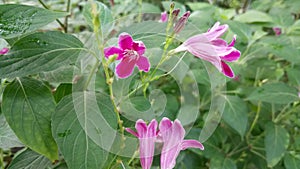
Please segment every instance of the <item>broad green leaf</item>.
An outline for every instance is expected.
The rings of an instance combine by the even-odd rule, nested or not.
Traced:
[[[3,5],[0,5],[0,37],[3,38],[7,39],[17,37],[23,34],[34,31],[39,28],[48,24],[56,19],[67,15],[67,13],[63,12],[56,12],[32,6],[28,6],[16,4],[7,4]]]
[[[39,81],[31,78],[24,77],[15,79],[11,84],[7,85],[3,94],[2,110],[6,118],[8,123],[15,133],[20,140],[20,141],[33,150],[47,157],[53,161],[58,158],[58,151],[57,146],[52,136],[51,129],[51,116],[55,109],[55,103],[52,94],[50,90],[46,85]]]
[[[142,6],[141,12],[144,13],[158,13],[159,14],[161,12],[159,7],[150,3],[144,2],[143,1]]]
[[[287,169],[299,169],[300,167],[300,160],[299,156],[298,158],[290,154],[286,154],[284,158],[284,165],[286,168]]]
[[[217,156],[219,157],[215,157],[211,159],[211,161],[209,169],[237,169],[237,167],[235,163],[232,159],[228,158],[223,158],[225,157]]]
[[[62,83],[64,84],[60,84],[55,91],[54,97],[56,102],[58,103],[63,97],[72,93],[72,84],[66,83]]]
[[[7,150],[13,147],[19,147],[23,146],[23,145],[16,136],[12,130],[9,126],[3,114],[0,113],[0,149],[2,149]]]
[[[52,166],[51,161],[47,158],[29,149],[26,149],[26,150],[17,155],[12,161],[8,168],[9,169],[20,169],[25,167],[27,169],[45,169]]]
[[[83,44],[75,37],[71,35],[66,34],[59,32],[54,31],[50,32],[40,32],[28,35],[22,38],[15,43],[12,47],[7,55],[0,57],[0,78],[7,78],[20,77],[39,73],[45,71],[49,71],[54,70],[58,68],[75,62],[80,52],[83,48]]]
[[[246,23],[253,23],[257,22],[261,23],[268,22],[272,22],[272,18],[266,13],[260,11],[252,10],[248,10],[247,12],[242,14],[235,17],[235,20],[238,21]]]
[[[237,96],[226,96],[226,103],[223,115],[222,116],[223,120],[230,126],[235,130],[243,137],[245,133],[247,126],[248,118],[247,113],[248,115],[248,111],[247,104],[242,99]]]
[[[293,68],[289,68],[285,71],[287,71],[287,75],[290,83],[294,85],[295,86],[300,86],[300,75],[299,77],[300,73],[300,67],[295,67]]]
[[[73,100],[72,95],[68,95],[61,100],[57,106],[56,111],[52,117],[53,126],[52,124],[53,135],[67,163],[68,167],[74,169],[79,168],[81,169],[102,168],[108,156],[108,152],[107,152],[94,142],[91,139],[85,132],[90,132],[84,130],[80,124],[79,119],[83,119],[85,117],[81,117],[76,113],[77,109],[73,105],[78,103]],[[98,132],[98,137],[101,137],[101,139],[108,139],[106,138],[102,138],[101,135],[104,131],[101,131],[102,128],[92,128]],[[98,104],[103,108],[103,106],[112,106],[111,104],[101,105],[106,103],[99,100]],[[104,116],[110,118],[114,117],[114,114],[107,114],[103,113]],[[77,99],[84,95],[83,93],[75,93]],[[116,124],[116,120],[115,122],[109,121],[112,125]],[[102,124],[93,124],[99,127]],[[97,95],[100,100],[99,97],[103,97],[103,95]],[[106,109],[101,109],[103,112]],[[113,139],[108,141],[113,142]],[[87,113],[93,113],[92,111]],[[108,113],[113,113],[112,111]]]
[[[113,28],[113,17],[111,12],[109,8],[104,4],[100,2],[96,1],[95,0],[93,4],[89,3],[85,4],[83,11],[83,15],[85,18],[88,25],[93,29],[94,29],[93,18],[93,10],[92,5],[96,5],[97,12],[98,14],[97,22],[101,24],[102,34],[105,36],[103,37],[108,36],[108,35]]]
[[[187,4],[189,7],[190,8],[194,11],[199,10],[205,10],[210,8],[214,8],[216,7],[208,3],[204,2],[188,2]]]
[[[266,126],[265,142],[266,155],[266,159],[268,164],[268,167],[274,167],[281,159],[283,157],[286,150],[289,144],[289,133],[282,127],[278,125],[276,125],[272,123],[268,123]]]
[[[252,32],[251,28],[246,24],[241,22],[228,20],[228,21],[225,22],[229,25],[230,30],[233,32],[233,33],[237,35],[237,38],[238,40],[241,39],[241,41],[246,42],[248,42],[250,39]]]
[[[297,91],[295,88],[291,87],[286,84],[279,82],[275,83],[272,83],[266,84],[262,86],[257,88],[249,95],[247,99],[250,100],[262,101],[270,103],[281,104],[287,104],[291,102],[299,100],[299,98],[297,95]]]
[[[75,71],[78,71],[78,68],[72,65],[69,65],[60,67],[59,68],[52,71],[43,72],[39,73],[39,77],[46,81],[53,83],[72,83]]]

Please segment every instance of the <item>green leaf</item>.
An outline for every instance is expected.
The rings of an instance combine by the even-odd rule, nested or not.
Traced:
[[[238,39],[240,39],[244,42],[248,42],[250,39],[252,32],[251,28],[246,24],[241,22],[228,20],[228,21],[225,22],[229,25],[230,30],[236,34]]]
[[[284,155],[285,152],[289,144],[289,133],[282,127],[278,125],[276,125],[272,123],[268,123],[266,126],[265,142],[266,154],[266,158],[268,165],[268,167],[274,167],[281,159]]]
[[[263,12],[254,10],[248,10],[247,12],[242,14],[235,17],[235,20],[238,21],[246,23],[264,22],[272,22],[272,18],[267,14]]]
[[[53,135],[60,149],[69,168],[75,169],[77,168],[84,169],[98,168],[102,168],[108,156],[108,152],[104,150],[85,133],[91,131],[86,129],[84,130],[81,125],[79,119],[81,120],[85,118],[85,117],[78,116],[77,109],[73,105],[79,103],[73,100],[72,95],[68,95],[61,100],[57,106],[56,113],[53,114],[52,119],[53,123],[52,127],[53,131]],[[90,128],[98,132],[97,136],[102,138],[100,139],[105,139],[105,137],[101,137],[101,133],[106,131],[100,131],[104,128],[97,128],[102,125],[98,123],[96,124],[96,128]],[[85,94],[82,93],[74,93],[75,98],[81,99]],[[105,102],[101,102],[102,98],[98,103],[103,109]],[[102,113],[105,117],[109,118],[109,116],[114,117],[113,114],[108,114]],[[99,100],[104,95],[97,95]],[[110,121],[109,123],[113,125],[117,123]],[[108,112],[102,109],[101,108],[102,112]],[[92,108],[96,106],[88,105]],[[95,114],[90,114],[90,116],[95,116]],[[84,103],[89,104],[89,101]],[[113,142],[113,139],[108,141]],[[107,104],[108,107],[112,105]],[[89,113],[95,113],[90,111]],[[89,123],[93,123],[90,120]],[[113,113],[112,111],[108,113]]]
[[[286,84],[279,82],[275,83],[272,83],[266,84],[260,87],[259,87],[250,94],[247,99],[249,100],[262,101],[270,103],[281,104],[287,104],[291,102],[299,100],[299,98],[297,95],[297,91],[295,88],[291,87]]]
[[[3,38],[7,39],[17,37],[23,34],[34,31],[43,26],[44,26],[58,18],[63,17],[67,15],[67,13],[63,12],[56,12],[44,9],[31,6],[28,6],[16,4],[7,4],[3,5],[0,5],[0,37]]]
[[[59,68],[52,71],[43,72],[39,73],[39,77],[46,81],[53,83],[72,83],[74,74],[74,72],[78,71],[78,68],[73,65],[69,65],[60,67]]]
[[[225,157],[217,156],[219,157],[215,157],[211,159],[210,169],[237,169],[237,167],[235,163],[232,159],[228,158],[223,158]]]
[[[248,110],[247,105],[240,97],[236,96],[226,96],[226,102],[224,112],[222,116],[223,120],[230,126],[235,130],[243,137],[245,133],[247,126],[248,118],[247,113],[248,115]]]
[[[284,158],[284,165],[286,169],[299,169],[300,167],[300,159],[290,154],[286,154]]]
[[[15,43],[12,47],[7,55],[0,57],[0,78],[7,78],[20,77],[29,75],[39,73],[43,71],[49,71],[54,70],[58,68],[75,62],[80,52],[83,48],[83,44],[75,37],[71,35],[66,34],[59,32],[53,31],[51,32],[40,32],[32,34],[22,38]]]
[[[53,161],[58,158],[58,151],[57,146],[52,136],[51,129],[51,116],[55,109],[55,103],[51,92],[47,86],[41,82],[37,80],[25,77],[26,78],[18,78],[6,87],[3,95],[2,110],[6,118],[8,123],[13,130],[17,136],[25,145],[29,147],[33,150],[39,153],[44,155]]]
[[[54,95],[55,101],[58,103],[63,97],[72,93],[72,84],[66,83],[62,83],[64,84],[60,84],[57,88]]]
[[[111,12],[109,8],[101,2],[96,1],[93,3],[97,6],[98,18],[98,23],[102,24],[101,25],[102,35],[104,35],[104,37],[108,36],[110,32],[113,28],[113,17]],[[84,6],[83,13],[83,15],[85,18],[88,25],[93,29],[94,29],[92,9],[92,5],[94,4],[88,3]]]
[[[23,146],[23,145],[16,136],[12,130],[9,126],[5,119],[3,114],[0,114],[0,148],[6,150],[7,150],[13,147],[19,147]]]
[[[17,155],[12,161],[8,168],[9,169],[20,169],[25,167],[27,169],[41,169],[45,168],[50,167],[52,166],[51,161],[47,158],[29,149],[26,149],[26,150]]]

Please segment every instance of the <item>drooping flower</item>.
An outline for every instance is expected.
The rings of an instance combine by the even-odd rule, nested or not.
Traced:
[[[230,62],[235,61],[240,57],[240,51],[233,47],[237,38],[234,35],[232,42],[229,44],[224,40],[220,38],[228,29],[228,25],[221,25],[218,21],[214,26],[205,33],[196,35],[189,38],[181,45],[171,52],[175,53],[183,51],[188,51],[192,54],[202,59],[210,62],[221,72],[228,77],[233,78],[234,74],[232,70],[224,61]]]
[[[163,23],[168,21],[168,15],[166,11],[165,11],[161,13],[161,17],[159,21],[159,22],[163,22]]]
[[[152,164],[154,153],[155,143],[157,135],[157,121],[154,119],[150,122],[148,126],[147,125],[142,119],[140,119],[136,121],[135,129],[136,127],[137,132],[136,132],[129,128],[126,128],[125,130],[130,133],[137,137],[139,140],[139,145],[140,159],[141,165],[143,169],[150,169]]]
[[[281,35],[282,31],[281,33],[281,28],[279,27],[274,27],[272,28],[275,33],[276,37],[277,36]]]
[[[175,166],[176,162],[176,159],[179,154],[181,150],[184,150],[191,147],[192,148],[199,148],[200,150],[204,150],[203,146],[199,141],[195,140],[184,140],[185,132],[185,131],[182,125],[179,120],[176,119],[174,122],[165,117],[164,117],[160,123],[159,126],[159,138],[160,136],[163,143],[163,146],[160,160],[161,165],[161,169],[171,169]]]
[[[116,60],[120,60],[120,62],[116,67],[116,73],[119,78],[125,78],[129,77],[132,73],[136,64],[139,70],[146,72],[148,72],[150,68],[150,63],[147,57],[144,56],[144,55],[146,48],[143,42],[139,41],[133,41],[132,37],[127,33],[123,33],[119,35],[119,39],[118,43],[119,47],[115,47],[115,46],[105,48],[104,51],[105,57],[108,58],[113,55],[116,54],[118,55],[116,59]]]
[[[2,55],[6,54],[9,50],[8,48],[4,48],[0,50],[0,55]]]

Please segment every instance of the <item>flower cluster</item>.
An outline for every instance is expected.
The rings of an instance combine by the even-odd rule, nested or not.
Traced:
[[[136,136],[139,140],[140,161],[143,169],[150,169],[152,164],[154,154],[155,142],[163,142],[163,148],[162,146],[160,161],[161,169],[173,169],[176,163],[176,159],[179,154],[181,150],[184,150],[188,148],[199,148],[200,150],[204,150],[203,145],[199,141],[195,140],[184,140],[185,131],[182,125],[178,119],[173,122],[167,118],[165,116],[159,124],[159,129],[157,132],[157,122],[154,118],[148,125],[141,119],[137,120],[135,127],[137,132],[136,132],[129,128],[126,128],[126,131]]]
[[[234,46],[236,40],[236,36],[233,36],[233,40],[229,44],[223,39],[220,37],[229,29],[227,24],[222,25],[218,22],[211,28],[207,32],[190,37],[179,46],[175,49],[171,50],[169,53],[173,54],[184,51],[187,51],[199,58],[210,62],[221,72],[228,77],[233,78],[235,77],[234,73],[231,68],[226,62],[232,62],[238,60],[241,54]],[[104,49],[104,53],[106,58],[108,58],[116,54],[117,56],[116,60],[120,60],[120,63],[116,67],[116,75],[120,78],[125,78],[129,77],[132,73],[136,64],[139,70],[146,72],[148,72],[150,68],[150,63],[147,57],[144,56],[146,48],[143,42],[139,41],[133,41],[132,37],[127,33],[123,33],[119,35],[119,47],[112,46]],[[186,22],[189,15],[189,11],[181,17],[174,27],[174,32],[179,32],[183,27]]]

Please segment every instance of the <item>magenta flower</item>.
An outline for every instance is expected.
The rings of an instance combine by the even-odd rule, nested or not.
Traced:
[[[276,36],[277,36],[281,35],[282,31],[281,32],[281,28],[277,27],[273,27],[273,31],[274,31]]]
[[[161,13],[161,17],[159,21],[159,22],[163,22],[163,23],[168,21],[168,15],[166,11],[165,11]]]
[[[0,50],[0,55],[2,55],[6,54],[9,50],[8,48],[4,48]]]
[[[118,40],[119,47],[114,47],[116,46],[105,48],[104,51],[105,57],[107,58],[115,54],[117,54],[118,55],[116,59],[116,60],[120,60],[120,62],[116,67],[116,73],[119,78],[125,78],[129,77],[132,73],[136,64],[139,70],[141,70],[145,72],[148,72],[150,68],[150,64],[148,58],[144,56],[144,55],[146,48],[143,42],[139,41],[133,41],[132,37],[127,33],[123,33],[119,35],[119,42]]]
[[[130,133],[139,138],[139,142],[140,160],[142,168],[145,169],[150,169],[152,164],[154,153],[155,144],[157,133],[156,128],[157,130],[157,121],[154,119],[150,122],[148,126],[146,124],[142,119],[140,119],[136,121],[135,129],[136,127],[137,132],[134,131],[129,128],[126,128],[125,130]]]
[[[203,146],[199,141],[195,140],[184,140],[185,132],[185,131],[179,120],[176,119],[174,122],[170,121],[168,118],[164,117],[160,123],[159,128],[159,138],[160,136],[163,143],[163,146],[161,154],[161,169],[171,169],[175,166],[176,162],[176,159],[179,154],[181,150],[184,150],[190,147],[193,148],[199,148],[200,150],[204,150]]]
[[[218,21],[212,28],[205,33],[193,36],[186,40],[183,44],[176,48],[173,52],[175,53],[183,51],[188,51],[197,57],[210,62],[221,72],[228,77],[233,78],[234,74],[232,70],[224,61],[230,62],[235,61],[240,57],[240,51],[233,47],[237,37],[234,36],[232,42],[229,44],[224,40],[219,37],[224,34],[228,28],[228,25],[221,25]]]

